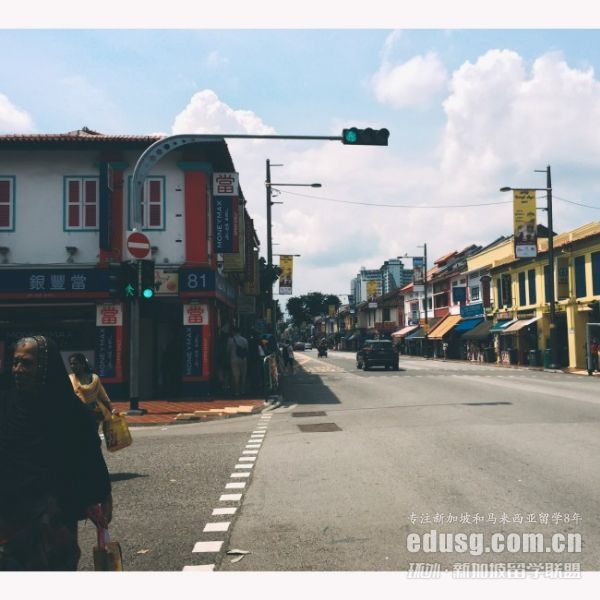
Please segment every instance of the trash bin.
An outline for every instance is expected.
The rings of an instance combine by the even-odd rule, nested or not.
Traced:
[[[495,352],[493,347],[488,347],[484,348],[484,356],[485,362],[487,362],[491,363],[496,361],[496,359]]]
[[[518,353],[517,349],[508,349],[509,359],[509,364],[514,365],[518,364]]]
[[[540,352],[536,349],[531,349],[528,353],[528,361],[530,366],[540,366],[539,353]]]
[[[551,360],[551,352],[549,348],[548,348],[544,350],[543,355],[543,367],[547,369],[550,368]]]

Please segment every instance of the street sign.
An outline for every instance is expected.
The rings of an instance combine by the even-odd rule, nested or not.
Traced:
[[[132,258],[137,259],[144,259],[150,254],[151,248],[149,239],[143,232],[133,231],[127,236],[127,249]]]

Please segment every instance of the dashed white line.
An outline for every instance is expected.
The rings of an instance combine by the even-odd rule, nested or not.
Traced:
[[[217,508],[213,509],[212,514],[213,516],[226,515],[232,515],[236,513],[237,511],[237,507],[225,507],[221,508]]]
[[[229,528],[230,522],[216,522],[214,523],[207,523],[204,528],[202,532],[226,532]]]
[[[202,553],[219,552],[223,544],[223,541],[205,541],[203,542],[197,542],[194,546],[192,552],[197,553]]]
[[[224,494],[220,496],[219,501],[238,501],[242,498],[242,494]]]
[[[226,484],[225,488],[228,489],[240,489],[245,487],[246,486],[246,482],[231,482]]]
[[[233,473],[229,476],[232,478],[249,478],[250,474],[249,472],[236,472],[238,473]]]

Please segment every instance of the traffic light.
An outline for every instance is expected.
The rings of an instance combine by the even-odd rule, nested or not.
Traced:
[[[121,263],[110,263],[108,266],[108,293],[110,298],[115,299],[123,299],[122,278],[122,267]]]
[[[371,128],[361,129],[354,127],[351,128],[343,129],[342,136],[342,143],[346,145],[367,145],[388,146],[389,130],[384,128],[380,129],[373,129]]]
[[[121,262],[121,294],[124,299],[132,299],[138,297],[139,280],[137,263],[133,261],[129,262]]]
[[[140,297],[144,299],[150,299],[154,297],[156,288],[155,287],[155,263],[151,260],[141,260],[140,262],[141,276],[141,286]]]

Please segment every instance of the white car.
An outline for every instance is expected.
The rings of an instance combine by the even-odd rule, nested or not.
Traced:
[[[312,347],[312,343],[308,342],[307,341],[304,345],[304,349],[307,350],[312,350],[313,346]]]

